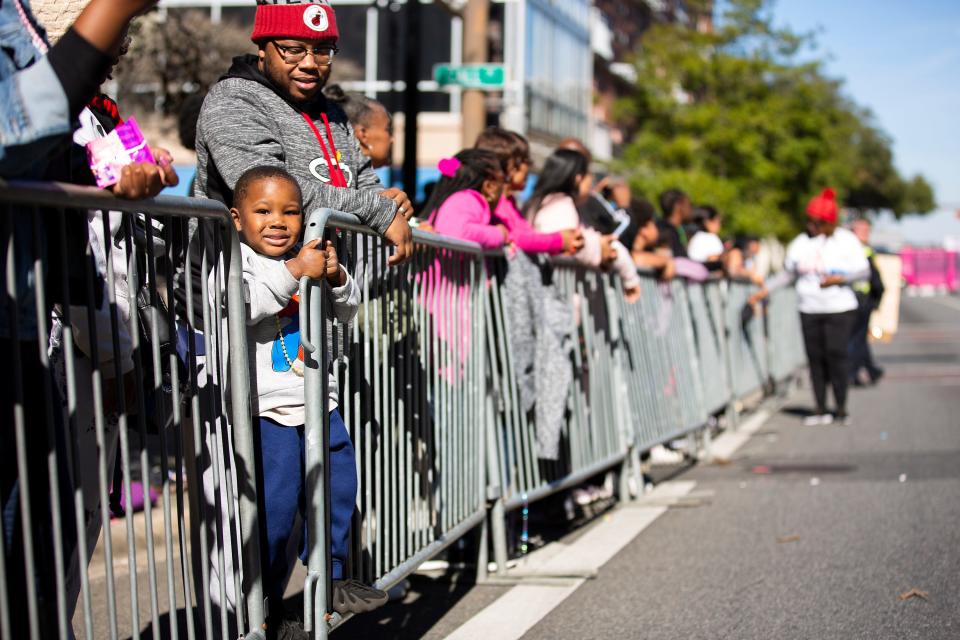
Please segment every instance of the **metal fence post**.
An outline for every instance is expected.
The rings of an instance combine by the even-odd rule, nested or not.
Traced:
[[[301,341],[304,353],[305,441],[305,484],[307,495],[308,577],[304,592],[304,613],[305,629],[318,639],[327,638],[329,629],[327,618],[330,586],[328,525],[329,519],[327,498],[329,490],[327,477],[329,428],[328,401],[328,380],[326,364],[325,297],[323,284],[305,277],[300,281],[300,311]],[[324,208],[308,212],[304,234],[304,244],[322,238],[331,210]]]
[[[234,438],[234,447],[237,463],[238,494],[242,541],[241,553],[246,573],[243,577],[245,585],[244,590],[248,619],[251,628],[248,638],[266,637],[262,634],[265,621],[259,534],[259,521],[255,458],[255,446],[253,434],[248,357],[246,349],[246,312],[243,293],[241,254],[239,235],[228,219],[223,222],[224,254],[227,276],[228,339],[233,347],[229,356],[231,416]]]

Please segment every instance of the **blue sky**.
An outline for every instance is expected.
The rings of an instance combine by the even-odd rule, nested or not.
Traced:
[[[881,128],[893,138],[896,165],[906,175],[921,173],[934,185],[938,202],[952,210],[960,208],[960,0],[775,0],[773,15],[776,24],[789,26],[796,31],[818,30],[819,54],[828,56],[828,74],[845,80],[847,93],[859,103],[872,109]]]

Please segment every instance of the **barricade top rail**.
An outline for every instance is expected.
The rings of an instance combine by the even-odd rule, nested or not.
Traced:
[[[417,243],[435,248],[448,249],[491,257],[504,257],[503,249],[485,249],[478,244],[473,242],[461,240],[435,233],[413,229],[413,236]],[[332,211],[328,220],[327,224],[346,230],[361,233],[377,235],[375,231],[365,224],[355,215],[336,211]]]
[[[128,200],[117,197],[103,189],[53,182],[6,181],[0,180],[0,201],[14,203],[76,209],[102,209],[132,213],[148,212],[154,215],[168,215],[182,217],[214,219],[224,223],[230,222],[230,214],[228,208],[218,201],[178,196],[158,196],[154,198],[137,200]]]

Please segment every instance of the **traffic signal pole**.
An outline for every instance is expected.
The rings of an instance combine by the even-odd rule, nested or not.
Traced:
[[[489,13],[490,5],[489,0],[468,0],[463,12],[464,26],[464,37],[463,60],[464,64],[487,64],[489,55],[488,41]],[[462,94],[463,148],[471,148],[486,125],[485,91],[474,89],[465,89]]]
[[[403,78],[405,82],[404,119],[404,149],[402,171],[402,181],[404,190],[414,201],[417,197],[418,131],[418,117],[420,110],[420,97],[418,85],[420,61],[420,15],[421,9],[420,0],[407,0],[405,10],[405,50]]]

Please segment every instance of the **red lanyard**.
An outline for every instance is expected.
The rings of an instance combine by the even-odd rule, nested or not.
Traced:
[[[339,153],[334,144],[331,130],[328,119],[325,113],[320,114],[324,123],[328,140],[332,151],[333,157],[327,147],[320,132],[313,121],[307,113],[301,112],[302,116],[313,132],[320,146],[329,170],[330,178],[332,186],[339,187],[349,187],[339,163]]]

